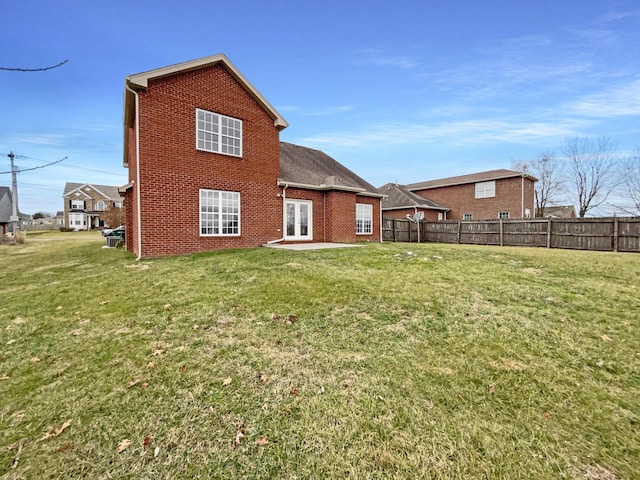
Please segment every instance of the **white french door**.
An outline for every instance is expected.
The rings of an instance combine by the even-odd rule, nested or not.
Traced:
[[[309,240],[313,239],[312,230],[312,201],[289,200],[285,200],[284,222],[285,234],[284,236],[285,240]]]

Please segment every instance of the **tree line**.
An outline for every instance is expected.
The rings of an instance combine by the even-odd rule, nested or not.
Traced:
[[[626,155],[618,152],[616,144],[608,137],[591,138],[587,137],[574,137],[565,139],[561,146],[559,155],[553,152],[545,152],[531,160],[513,162],[513,169],[537,177],[535,191],[535,204],[536,216],[543,217],[545,209],[563,202],[572,204],[577,210],[578,217],[582,218],[599,207],[606,206],[627,215],[640,215],[640,147]]]

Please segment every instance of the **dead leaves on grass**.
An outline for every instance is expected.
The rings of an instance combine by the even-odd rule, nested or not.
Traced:
[[[120,441],[117,448],[117,453],[120,453],[127,449],[132,443],[133,442],[129,439],[124,439]]]
[[[290,325],[298,321],[298,317],[296,315],[292,314],[288,314],[284,316],[282,316],[278,314],[273,314],[271,317],[272,320],[282,322],[283,325],[286,326]]]
[[[41,438],[37,440],[38,442],[46,440],[46,439],[59,436],[66,428],[70,426],[72,420],[68,420],[58,427],[51,427],[51,429],[47,432]]]

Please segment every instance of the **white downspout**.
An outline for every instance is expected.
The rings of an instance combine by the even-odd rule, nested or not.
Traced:
[[[379,198],[379,215],[380,219],[379,224],[379,233],[380,243],[383,243],[383,223],[382,204],[383,198]]]
[[[524,219],[524,175],[522,176],[521,177],[521,219]]]
[[[286,197],[286,189],[288,188],[288,184],[283,185],[283,193],[278,195],[283,197],[283,205],[282,209],[283,215],[282,219],[283,221],[283,237],[279,239],[271,240],[265,244],[270,245],[281,242],[285,240],[284,235],[284,229],[286,228],[285,221],[285,213],[286,215],[285,209],[286,203],[285,205]]]
[[[137,92],[130,88],[126,82],[125,84],[126,89],[134,95],[135,101],[135,114],[136,160],[136,179],[135,184],[137,199],[137,220],[138,254],[136,260],[140,260],[142,257],[142,244],[141,221],[141,205],[140,182],[140,177],[139,132],[139,98]]]

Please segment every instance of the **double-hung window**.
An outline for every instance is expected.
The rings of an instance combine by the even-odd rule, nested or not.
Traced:
[[[364,204],[356,203],[356,234],[372,234],[373,214],[373,208],[371,204]]]
[[[200,236],[236,236],[240,235],[240,193],[224,191],[200,189]]]
[[[242,121],[237,119],[201,109],[196,109],[196,149],[205,151],[224,154],[238,157],[242,157]]]
[[[479,182],[475,184],[475,199],[486,198],[490,198],[495,197],[495,180],[490,180],[492,181]]]
[[[71,200],[71,208],[74,209],[84,209],[85,207],[85,202],[82,200]]]

